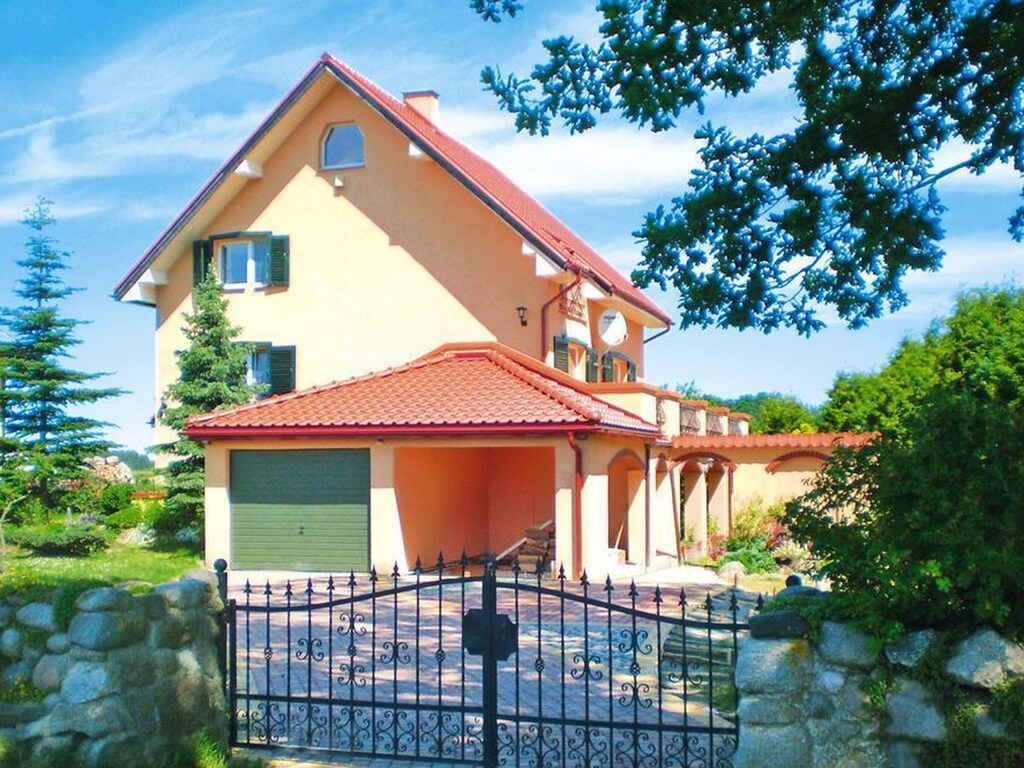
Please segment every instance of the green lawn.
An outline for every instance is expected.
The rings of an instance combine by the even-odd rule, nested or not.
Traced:
[[[182,574],[202,565],[198,546],[174,545],[147,546],[115,544],[108,549],[83,557],[36,556],[26,552],[9,551],[7,573],[0,576],[0,595],[15,596],[25,601],[47,597],[58,591],[74,585],[100,586],[135,581],[157,584],[178,578]]]

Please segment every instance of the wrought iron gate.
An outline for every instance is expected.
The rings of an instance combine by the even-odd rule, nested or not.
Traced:
[[[447,564],[441,556],[428,574],[418,562],[413,576],[401,576],[397,566],[387,578],[378,575],[256,586],[247,583],[236,598],[226,600],[222,658],[233,745],[318,751],[401,759],[497,766],[672,766],[712,768],[730,767],[738,736],[732,670],[746,609],[732,590],[691,603],[685,591],[670,594],[657,588],[569,581],[562,572],[554,581],[515,567],[505,574],[490,560],[476,576],[465,557]],[[226,571],[219,569],[222,592],[226,595]]]

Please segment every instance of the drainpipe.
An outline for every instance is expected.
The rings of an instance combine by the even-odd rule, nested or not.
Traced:
[[[651,448],[649,444],[645,444],[645,476],[644,480],[645,492],[645,551],[644,555],[645,561],[645,570],[651,567],[651,486],[650,463]]]
[[[728,530],[725,534],[731,537],[733,525],[733,501],[734,479],[734,474],[735,466],[728,468],[728,489],[727,510]]]
[[[572,566],[574,578],[579,578],[582,573],[582,496],[583,482],[582,459],[582,451],[577,441],[575,433],[569,432],[567,436],[568,442],[575,454],[575,489],[573,499],[573,561]]]
[[[547,311],[550,305],[561,298],[571,290],[580,284],[583,278],[581,271],[577,268],[572,269],[576,275],[575,279],[542,305],[540,330],[541,336],[541,360],[546,363],[547,345],[548,332],[547,329]],[[573,437],[569,442],[573,442],[575,438]]]
[[[666,334],[671,330],[671,326],[667,326],[665,329],[647,338],[643,339],[643,344],[645,345],[654,340]]]

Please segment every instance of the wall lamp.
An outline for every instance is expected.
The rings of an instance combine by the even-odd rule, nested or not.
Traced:
[[[516,306],[516,309],[521,327],[527,327],[527,307],[523,305]]]

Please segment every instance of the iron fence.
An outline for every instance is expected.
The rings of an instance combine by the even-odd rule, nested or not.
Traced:
[[[390,574],[318,579],[254,586],[248,582],[225,604],[222,664],[234,746],[311,750],[396,759],[532,768],[590,766],[666,766],[727,768],[738,741],[732,671],[749,604],[734,589],[693,599],[686,591],[588,581],[523,573],[516,562],[509,571],[499,571],[492,559],[475,570],[467,558],[449,564],[440,556],[428,574],[418,562],[412,575],[403,575],[396,566]],[[222,590],[227,597],[225,569],[219,569]]]

